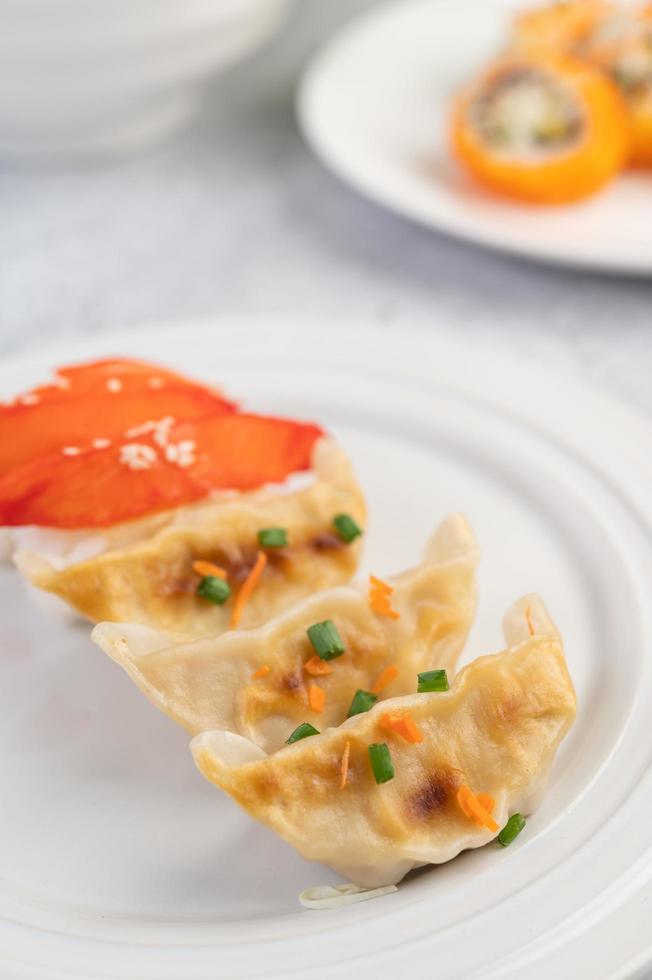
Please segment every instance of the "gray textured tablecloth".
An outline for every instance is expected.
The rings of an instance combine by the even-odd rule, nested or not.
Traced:
[[[345,19],[372,5],[368,0],[299,0],[285,30],[264,51],[217,82],[208,96],[205,111],[191,129],[169,146],[97,171],[20,174],[0,171],[0,354],[56,339],[152,322],[232,312],[283,312],[304,317],[308,330],[311,317],[358,318],[404,329],[413,326],[469,339],[488,338],[496,345],[523,352],[598,383],[652,413],[652,284],[539,267],[488,253],[414,226],[362,199],[323,169],[303,144],[293,116],[293,92],[298,73],[319,43]]]

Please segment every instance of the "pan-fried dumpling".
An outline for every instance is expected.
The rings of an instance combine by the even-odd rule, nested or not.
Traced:
[[[413,691],[415,674],[431,667],[453,671],[473,618],[476,594],[475,573],[479,549],[465,518],[455,515],[443,522],[430,540],[421,565],[392,579],[391,605],[372,608],[366,585],[329,590],[316,594],[258,630],[226,633],[221,636],[171,645],[169,637],[137,625],[99,624],[92,637],[122,667],[152,702],[193,734],[217,727],[241,734],[271,752],[281,747],[298,723],[309,721],[320,728],[344,722],[356,691],[378,690],[380,698]],[[328,661],[317,656],[307,633],[312,625],[331,621],[346,652]]]
[[[360,525],[366,516],[364,498],[347,457],[333,442],[322,440],[317,443],[313,457],[314,483],[288,493],[276,488],[240,493],[225,493],[169,513],[151,537],[146,535],[152,524],[142,523],[144,538],[61,567],[32,552],[19,552],[14,560],[31,583],[60,597],[92,621],[108,620],[144,624],[182,636],[217,635],[228,628],[238,587],[245,581],[257,560],[259,530],[282,527],[287,534],[287,546],[268,549],[265,570],[241,617],[242,628],[253,628],[315,591],[348,582],[356,570],[360,553],[360,537],[348,543],[333,530],[333,519],[344,512]],[[192,568],[197,560],[219,565],[233,591],[230,599],[220,606],[196,594],[201,575]]]
[[[448,861],[464,849],[479,847],[491,840],[514,812],[529,813],[539,800],[557,748],[573,722],[577,705],[559,637],[540,599],[531,595],[512,608],[504,621],[509,650],[478,659],[460,671],[451,690],[443,693],[419,693],[386,701],[335,729],[303,739],[268,757],[260,747],[232,732],[209,731],[195,737],[191,744],[195,762],[206,778],[226,791],[253,816],[270,826],[307,858],[323,862],[357,885],[369,887],[398,882],[413,866]],[[381,782],[375,781],[369,746],[387,745],[393,778],[382,750],[372,749]]]

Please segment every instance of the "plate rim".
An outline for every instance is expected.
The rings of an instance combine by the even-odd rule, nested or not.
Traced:
[[[443,211],[436,217],[426,213],[407,196],[389,188],[387,182],[362,172],[348,153],[339,149],[336,141],[330,138],[327,125],[323,126],[320,111],[315,109],[322,87],[327,86],[332,67],[336,67],[340,52],[356,36],[363,39],[366,32],[399,11],[429,7],[459,7],[460,0],[388,0],[350,19],[317,49],[302,72],[295,94],[295,114],[299,128],[308,146],[317,160],[343,183],[392,214],[447,237],[530,264],[636,279],[652,278],[652,259],[646,260],[643,248],[637,258],[597,253],[590,255],[580,254],[564,246],[563,239],[555,249],[535,242],[528,236],[513,232],[495,234],[484,225],[470,226]],[[478,5],[482,0],[461,0],[468,8]],[[499,8],[503,7],[501,0],[483,0]]]

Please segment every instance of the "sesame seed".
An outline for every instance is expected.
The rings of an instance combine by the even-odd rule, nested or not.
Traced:
[[[131,438],[152,433],[153,441],[158,445],[163,448],[167,445],[170,431],[175,422],[173,417],[168,416],[158,420],[151,420],[126,430],[125,435],[126,438]]]
[[[126,430],[124,434],[126,438],[132,438],[152,432],[155,429],[157,422],[150,420],[139,425],[129,428],[131,429]]]
[[[152,447],[143,444],[134,443],[121,446],[119,459],[120,463],[133,470],[145,470],[150,468],[157,461],[157,453]]]
[[[156,425],[153,431],[153,439],[155,443],[163,448],[167,446],[171,429],[175,422],[173,417],[168,416],[161,419]]]
[[[101,449],[106,448],[111,445],[111,440],[104,438],[94,438],[91,444],[94,449]]]
[[[179,442],[167,445],[165,449],[165,457],[167,461],[182,468],[186,468],[192,465],[196,460],[195,450],[197,444],[192,440],[183,440]]]
[[[62,454],[65,456],[69,456],[71,457],[80,455],[81,451],[80,447],[72,446],[67,446],[62,448]]]
[[[123,387],[123,382],[118,378],[112,377],[106,380],[106,388],[109,392],[113,393],[117,393],[121,391]]]
[[[23,405],[34,405],[39,403],[40,399],[38,395],[32,393],[28,393],[18,397],[17,401]]]

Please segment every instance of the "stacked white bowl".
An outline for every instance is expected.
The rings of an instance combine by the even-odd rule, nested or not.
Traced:
[[[271,34],[285,14],[289,0],[0,0],[0,164],[14,161],[83,158],[123,152],[160,139],[184,123],[195,109],[198,88],[209,78],[249,53]]]

